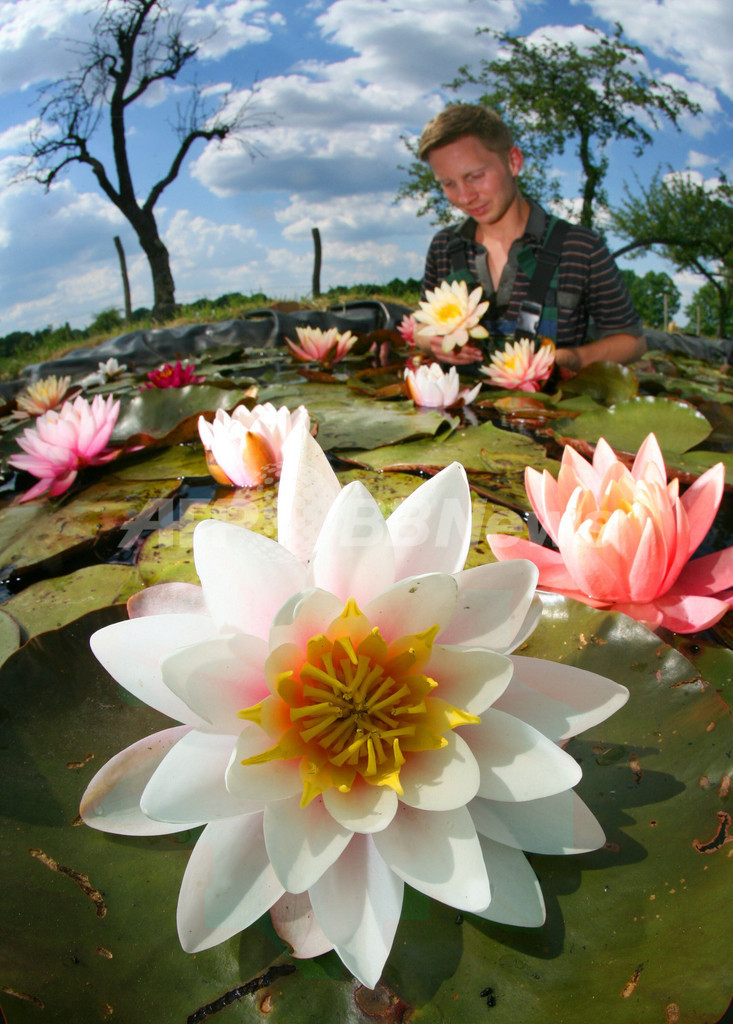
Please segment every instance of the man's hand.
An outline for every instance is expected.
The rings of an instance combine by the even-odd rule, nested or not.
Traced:
[[[430,349],[435,358],[441,361],[458,365],[465,365],[483,360],[483,355],[482,350],[474,346],[468,345],[445,352],[442,349],[442,338],[437,337],[430,339]]]

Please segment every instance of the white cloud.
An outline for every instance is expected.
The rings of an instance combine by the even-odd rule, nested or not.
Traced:
[[[299,195],[291,195],[289,205],[276,211],[275,216],[278,222],[285,225],[282,233],[284,238],[292,240],[310,238],[312,228],[317,226],[324,237],[337,242],[359,239],[367,232],[372,239],[388,236],[415,234],[417,221],[416,216],[420,202],[413,200],[404,200],[397,204],[393,203],[394,193],[385,192],[364,196],[344,196],[318,203]]]
[[[596,15],[610,22],[619,21],[623,24],[626,36],[659,56],[681,63],[689,75],[733,99],[733,64],[730,59],[731,11],[729,0],[698,0],[694,3],[684,0],[583,0],[591,7]],[[581,0],[572,0],[577,5]]]
[[[199,52],[202,59],[219,59],[230,52],[251,44],[268,42],[272,34],[271,25],[282,26],[284,19],[277,13],[272,17],[266,16],[267,0],[235,0],[229,3],[213,2],[204,6],[187,8],[184,15],[187,28],[187,40],[202,40]]]

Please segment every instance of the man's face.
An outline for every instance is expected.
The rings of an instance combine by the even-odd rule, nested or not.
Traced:
[[[435,149],[428,155],[428,161],[449,202],[467,215],[472,217],[480,224],[494,224],[502,218],[518,195],[516,177],[522,166],[522,155],[519,149],[512,147],[507,154],[500,154],[486,148],[476,136],[466,136],[444,146]]]

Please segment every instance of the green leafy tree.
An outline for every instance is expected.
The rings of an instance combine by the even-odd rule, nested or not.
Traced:
[[[661,255],[682,270],[690,270],[704,276],[717,296],[718,323],[714,333],[725,338],[733,305],[733,186],[722,174],[716,183],[706,183],[692,175],[670,173],[662,176],[657,172],[648,187],[633,195],[627,189],[625,201],[613,213],[614,228],[623,237],[630,238],[629,244],[617,251],[616,256],[635,249],[655,247]]]
[[[664,272],[649,271],[641,277],[632,270],[624,268],[621,272],[637,311],[645,326],[663,330],[667,325],[665,321],[665,295],[667,319],[671,319],[680,307],[681,295],[672,278]]]
[[[719,292],[710,282],[706,282],[694,295],[692,300],[685,308],[684,312],[688,319],[687,324],[688,331],[704,336],[714,336],[721,333]],[[733,337],[733,308],[729,307],[722,328],[722,337]]]
[[[641,69],[642,49],[622,40],[623,28],[618,22],[611,37],[589,28],[596,41],[581,49],[574,42],[562,44],[546,38],[537,42],[487,29],[479,29],[496,40],[501,48],[498,58],[483,61],[477,73],[464,65],[450,87],[457,90],[465,86],[486,88],[477,101],[497,110],[514,130],[519,145],[529,158],[531,180],[542,182],[536,192],[553,195],[558,191],[546,169],[551,158],[573,144],[581,167],[582,191],[581,225],[592,226],[594,209],[607,201],[603,184],[608,170],[607,144],[614,140],[631,142],[637,156],[653,141],[647,122],[658,128],[664,120],[676,126],[682,113],[699,114],[700,108],[680,89],[654,80]],[[424,211],[443,212],[444,206],[436,195],[437,185],[421,165],[412,164],[399,194],[425,197]]]
[[[139,198],[128,151],[129,118],[133,105],[161,83],[177,80],[196,59],[200,44],[183,42],[181,15],[175,13],[169,0],[118,0],[101,4],[103,11],[95,26],[91,42],[74,47],[80,56],[73,72],[42,89],[39,116],[31,134],[27,166],[18,178],[36,180],[47,188],[73,163],[88,166],[107,198],[120,210],[133,228],[149,263],[153,283],[155,320],[165,319],[175,312],[174,282],[167,248],[160,237],[154,209],[164,190],[175,180],[192,146],[199,140],[237,139],[246,145],[245,131],[269,123],[251,114],[247,102],[232,110],[229,95],[219,96],[212,106],[203,87],[190,80],[176,83],[188,100],[179,110],[172,154],[146,196]],[[105,165],[97,133],[107,120],[113,158]]]

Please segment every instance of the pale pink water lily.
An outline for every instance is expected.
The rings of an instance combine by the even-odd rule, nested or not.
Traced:
[[[127,364],[120,364],[118,360],[114,357],[110,357],[105,361],[99,361],[97,369],[83,378],[80,383],[85,387],[90,387],[96,385],[102,385],[121,376],[127,369]]]
[[[405,386],[408,394],[417,406],[427,408],[450,408],[458,404],[468,405],[475,399],[481,388],[480,383],[471,389],[465,388],[461,389],[459,376],[455,366],[451,366],[447,372],[443,370],[439,363],[435,362],[429,364],[421,364],[414,369],[409,367],[404,370]]]
[[[36,417],[59,407],[68,396],[71,389],[71,378],[67,376],[57,378],[54,374],[30,384],[16,396],[16,403],[19,411],[26,416]]]
[[[555,360],[555,347],[551,340],[545,340],[536,351],[532,342],[525,338],[514,342],[508,342],[503,350],[492,353],[489,365],[480,367],[481,372],[487,376],[492,384],[505,389],[538,392],[542,385],[551,375]]]
[[[230,415],[223,410],[218,410],[211,424],[201,415],[198,422],[199,433],[205,450],[209,471],[217,482],[230,486],[252,488],[275,482],[280,477],[283,444],[292,431],[301,424],[310,430],[310,416],[303,405],[292,412],[284,405],[277,409],[270,403],[265,403],[250,410],[241,405]]]
[[[188,861],[178,900],[178,933],[184,949],[194,953],[229,939],[267,911],[298,957],[333,949],[363,985],[376,986],[400,920],[404,882],[458,909],[507,923],[538,927],[545,915],[541,889],[521,850],[560,854],[591,850],[605,841],[599,824],[572,790],[582,772],[558,742],[602,721],[627,700],[627,690],[591,672],[524,657],[508,657],[535,627],[542,610],[534,591],[537,570],[528,562],[483,565],[463,571],[471,534],[471,499],[464,469],[455,463],[421,486],[385,521],[374,499],[359,481],[342,489],[317,443],[302,428],[287,441],[278,502],[278,542],[222,521],[204,520],[194,531],[194,558],[202,587],[177,583],[152,587],[130,600],[130,619],[108,626],[91,637],[92,651],[122,686],[178,723],[123,750],[98,772],[84,795],[80,812],[89,826],[128,835],[165,834],[207,823]]]
[[[413,316],[420,325],[416,333],[424,338],[442,337],[442,350],[447,353],[466,344],[470,338],[479,339],[487,337],[489,332],[479,323],[489,306],[488,301],[481,301],[482,290],[479,286],[469,294],[466,282],[461,280],[452,282],[443,281],[437,289],[426,291],[426,299],[420,302],[420,308]]]
[[[20,500],[25,502],[47,492],[53,496],[63,493],[71,486],[79,471],[86,466],[102,464],[116,457],[119,451],[106,449],[119,413],[120,403],[111,396],[106,399],[96,395],[91,403],[82,397],[78,397],[72,402],[66,402],[60,410],[52,410],[37,418],[33,426],[25,429],[17,441],[24,453],[11,456],[10,464],[39,478],[39,482],[27,491]]]
[[[290,350],[295,357],[302,361],[317,361],[325,365],[332,365],[341,361],[348,353],[358,339],[350,331],[340,332],[334,327],[324,331],[316,327],[296,327],[299,345],[289,339],[285,339]]]
[[[733,547],[689,560],[707,534],[722,500],[725,467],[720,463],[706,471],[680,496],[677,477],[667,483],[667,470],[655,434],[650,434],[639,449],[630,471],[601,437],[590,463],[566,445],[557,482],[546,470],[542,474],[527,466],[524,480],[533,510],[559,551],[519,538],[490,533],[487,540],[498,559],[528,558],[539,568],[539,586],[563,594],[593,606],[621,611],[654,627],[662,625],[681,634],[703,630],[722,618],[733,601]]]

